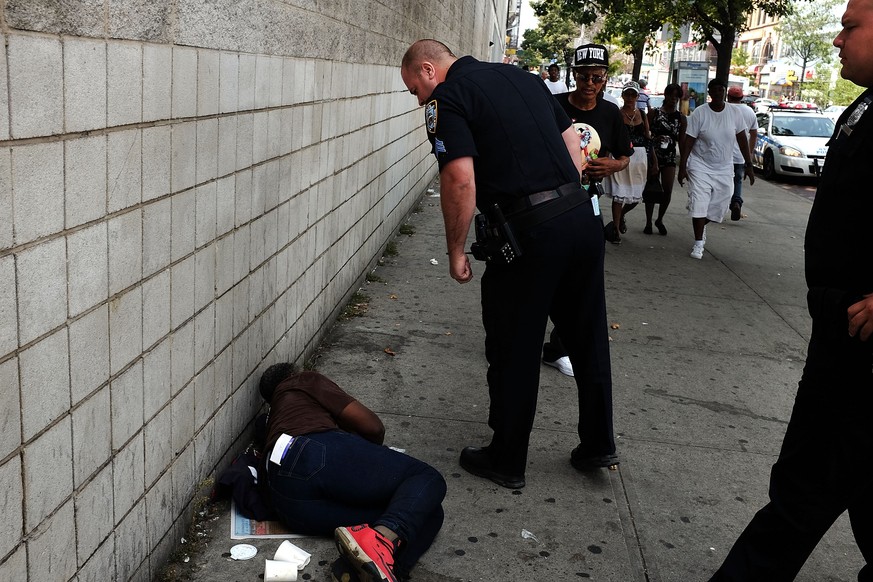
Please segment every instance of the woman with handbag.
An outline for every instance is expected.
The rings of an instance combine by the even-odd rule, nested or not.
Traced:
[[[609,240],[614,244],[621,244],[621,237],[627,230],[625,215],[641,201],[648,171],[648,146],[650,142],[649,128],[647,118],[636,106],[640,89],[636,82],[631,81],[624,85],[622,93],[623,105],[620,109],[624,123],[629,133],[633,150],[628,166],[624,170],[617,172],[608,178],[604,185],[612,199],[612,222],[617,231]]]
[[[664,101],[660,108],[651,109],[648,115],[649,126],[651,130],[653,150],[657,159],[658,173],[654,175],[655,180],[649,179],[643,194],[646,216],[646,225],[643,233],[652,234],[652,220],[655,204],[659,205],[658,214],[654,224],[661,235],[667,235],[667,230],[663,223],[664,216],[671,200],[677,165],[677,146],[684,138],[687,125],[687,117],[677,110],[677,104],[682,95],[682,88],[677,84],[670,84],[664,90]]]

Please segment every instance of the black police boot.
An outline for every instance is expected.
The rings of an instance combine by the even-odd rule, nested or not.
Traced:
[[[511,489],[517,489],[525,487],[524,475],[513,475],[499,471],[495,468],[492,460],[488,453],[488,447],[478,447],[468,446],[462,450],[459,461],[462,468],[474,475],[488,479],[503,487]]]

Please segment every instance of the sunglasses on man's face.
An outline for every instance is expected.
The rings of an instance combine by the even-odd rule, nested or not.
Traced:
[[[576,73],[576,79],[582,83],[586,83],[590,80],[593,84],[598,84],[604,81],[605,77],[604,75],[596,75],[598,74],[591,75],[583,73]]]

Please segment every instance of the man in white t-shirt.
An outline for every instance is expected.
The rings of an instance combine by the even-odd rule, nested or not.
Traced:
[[[547,69],[549,77],[544,80],[551,93],[554,95],[568,92],[568,88],[565,82],[560,79],[560,70],[557,64],[550,64]]]
[[[678,173],[678,181],[680,185],[688,178],[688,210],[691,217],[695,240],[690,257],[702,260],[705,240],[705,225],[710,222],[721,222],[729,205],[733,190],[733,142],[737,143],[743,155],[745,176],[749,176],[750,186],[754,181],[749,146],[741,119],[737,112],[725,102],[726,82],[720,79],[714,79],[708,83],[708,92],[712,102],[698,106],[688,118],[685,141],[681,149],[681,156]]]
[[[756,114],[752,108],[741,102],[743,95],[742,89],[737,86],[733,86],[728,89],[727,94],[728,106],[736,109],[742,119],[744,131],[748,140],[750,154],[754,152],[757,139],[757,130],[758,126]],[[741,210],[743,202],[742,193],[742,186],[745,170],[743,157],[738,145],[735,145],[733,154],[734,174],[734,182],[733,193],[730,204],[731,220],[736,222],[742,218]]]

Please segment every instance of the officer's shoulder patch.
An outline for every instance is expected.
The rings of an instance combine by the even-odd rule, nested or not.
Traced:
[[[437,116],[438,118],[437,104],[437,100],[430,100],[425,106],[425,114],[426,128],[429,133],[435,133],[437,126]]]

